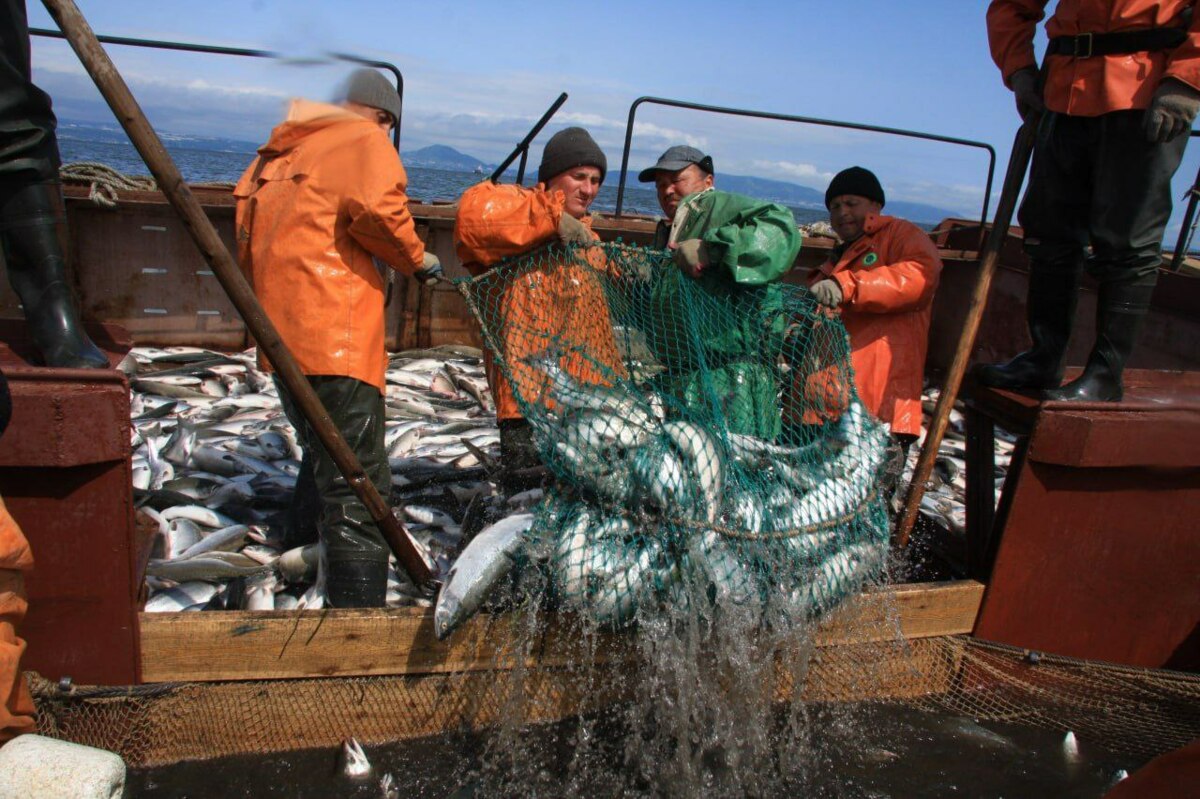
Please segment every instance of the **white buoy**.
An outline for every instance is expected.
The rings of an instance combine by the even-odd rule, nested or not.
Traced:
[[[112,752],[33,734],[17,737],[0,748],[0,799],[16,798],[27,799],[58,799],[63,796],[78,799],[119,799],[124,791],[126,768],[122,759]]]

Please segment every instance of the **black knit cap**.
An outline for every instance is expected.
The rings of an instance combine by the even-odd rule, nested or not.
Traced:
[[[594,166],[600,170],[602,183],[606,174],[607,164],[605,155],[587,131],[580,127],[568,127],[553,135],[545,145],[538,173],[538,182],[545,182],[572,168],[580,166]]]
[[[884,191],[876,175],[870,171],[860,166],[854,166],[843,170],[836,175],[830,183],[825,195],[825,203],[828,210],[834,198],[844,195],[854,195],[877,201],[882,207],[885,203]]]

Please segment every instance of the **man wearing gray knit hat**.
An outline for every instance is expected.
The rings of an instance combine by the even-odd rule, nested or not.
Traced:
[[[374,117],[382,126],[387,122],[377,112],[386,113],[390,118],[389,130],[398,123],[401,110],[400,97],[396,88],[377,69],[361,68],[352,73],[339,93],[338,102],[349,110],[368,118]],[[365,109],[376,113],[364,113]]]
[[[336,426],[355,453],[367,478],[385,498],[392,487],[384,439],[385,405],[385,282],[377,268],[380,262],[424,284],[436,280],[441,271],[439,259],[425,249],[408,206],[406,173],[388,136],[400,111],[399,96],[379,71],[363,69],[352,74],[335,105],[296,98],[290,105],[286,119],[278,125],[234,189],[239,262],[263,307]],[[355,495],[283,384],[277,381],[280,399],[304,451],[282,539],[289,548],[319,541],[324,545],[327,603],[334,608],[385,606],[390,550],[367,508]]]

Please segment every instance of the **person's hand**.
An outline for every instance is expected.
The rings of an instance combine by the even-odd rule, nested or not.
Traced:
[[[1028,121],[1031,115],[1039,115],[1045,111],[1045,107],[1040,82],[1038,69],[1032,67],[1027,67],[1014,73],[1008,80],[1015,97],[1017,109],[1022,119]]]
[[[813,285],[811,290],[819,304],[832,308],[836,308],[840,306],[843,300],[843,295],[839,284],[836,280],[830,279],[824,279]]]
[[[430,286],[439,281],[443,276],[443,269],[437,256],[428,252],[424,252],[422,267],[414,273],[414,277],[423,285]]]
[[[1189,131],[1200,107],[1200,92],[1179,80],[1167,79],[1161,82],[1145,115],[1144,128],[1147,140],[1154,143],[1165,143]]]
[[[563,244],[581,244],[590,243],[594,240],[590,229],[580,221],[568,213],[562,212],[558,229],[558,237]]]
[[[682,271],[690,277],[694,279],[698,277],[708,263],[708,255],[704,241],[700,239],[689,239],[678,242],[675,249],[674,259]]]

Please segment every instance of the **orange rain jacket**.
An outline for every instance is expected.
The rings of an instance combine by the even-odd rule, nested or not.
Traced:
[[[34,708],[20,669],[20,659],[26,644],[17,634],[17,629],[28,608],[23,589],[23,573],[33,569],[33,558],[28,544],[21,530],[0,499],[0,744],[16,735],[33,731],[35,727],[33,718]]]
[[[1059,0],[1053,16],[1046,24],[1046,33],[1052,37],[1164,27],[1184,27],[1183,14],[1188,8],[1194,11],[1186,42],[1173,50],[1079,58],[1063,55],[1050,56],[1044,92],[1045,103],[1050,111],[1079,116],[1097,116],[1111,111],[1148,108],[1161,78],[1175,78],[1200,91],[1200,4],[1197,0]],[[1042,19],[1049,0],[992,0],[986,16],[991,53],[1007,83],[1013,72],[1036,65],[1033,46],[1036,23]]]
[[[541,371],[529,366],[526,360],[552,347],[565,353],[560,359],[561,368],[582,383],[609,385],[613,377],[626,375],[615,341],[604,291],[593,271],[573,260],[548,255],[538,266],[503,284],[502,295],[495,301],[487,302],[483,312],[495,311],[495,318],[487,320],[520,395],[528,401],[542,401],[538,398],[544,378]],[[542,183],[533,189],[485,182],[468,189],[460,200],[454,232],[457,254],[472,275],[485,274],[505,257],[515,256],[555,241],[566,198],[561,191],[547,192]],[[484,356],[499,420],[522,418],[512,386],[497,367],[489,350]],[[600,249],[591,249],[585,256],[593,270],[606,271],[609,267]],[[591,217],[580,220],[590,229]]]
[[[372,255],[409,276],[422,267],[424,249],[408,208],[406,172],[386,135],[376,124],[336,106],[296,99],[235,188],[239,261],[262,305],[306,375],[350,376],[384,390],[386,363],[384,340],[384,283]],[[260,365],[268,367],[260,352]]]
[[[935,245],[925,232],[908,221],[892,216],[868,216],[862,236],[847,247],[836,261],[828,260],[808,278],[810,285],[828,277],[837,281],[842,291],[841,317],[849,336],[856,388],[865,407],[890,427],[893,434],[920,434],[922,421],[921,393],[933,298],[943,266]],[[829,397],[829,375],[820,374],[809,377],[805,397]],[[804,421],[811,423],[821,421],[815,414],[806,413]],[[820,402],[808,402],[810,408],[822,407]]]

